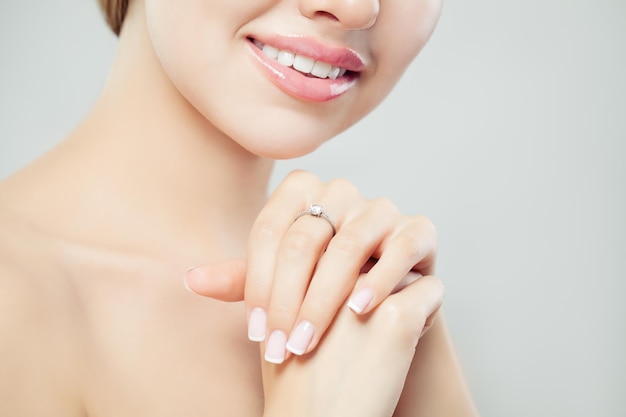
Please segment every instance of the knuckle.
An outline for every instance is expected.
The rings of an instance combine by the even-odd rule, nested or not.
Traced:
[[[350,256],[361,253],[365,250],[366,244],[366,239],[362,235],[357,232],[343,229],[342,233],[337,234],[331,241],[332,249],[340,253],[346,254]]]
[[[294,229],[285,235],[281,248],[285,256],[289,259],[300,259],[313,248],[315,244],[313,236],[304,230]]]
[[[303,184],[309,184],[321,181],[315,175],[305,170],[298,169],[289,172],[283,181],[283,184],[289,187],[299,187]]]
[[[416,345],[420,333],[416,330],[422,328],[426,322],[427,317],[421,314],[416,315],[415,311],[409,310],[406,305],[392,302],[384,302],[377,309],[377,314],[379,318],[381,325],[387,333],[388,339],[402,347]]]
[[[438,235],[437,229],[433,222],[427,217],[422,215],[419,215],[414,218],[414,221],[418,226],[420,228],[430,235],[431,239],[436,243]]]
[[[418,216],[411,218],[408,224],[396,238],[400,248],[401,256],[410,261],[416,261],[428,257],[433,256],[437,249],[437,232],[432,222],[427,218],[423,216]]]
[[[267,217],[258,218],[256,222],[253,230],[250,236],[251,241],[254,243],[264,244],[275,240],[278,236],[279,226],[275,220],[271,218]]]
[[[328,188],[341,195],[345,195],[350,196],[354,195],[359,194],[357,187],[351,182],[345,179],[341,178],[330,180],[327,184]]]
[[[385,302],[380,304],[378,307],[377,313],[384,323],[391,328],[396,328],[398,327],[403,328],[410,318],[407,309],[401,304],[393,302],[394,301],[389,299]]]
[[[398,213],[398,209],[394,203],[390,200],[386,198],[376,198],[370,201],[370,205],[375,212],[381,215],[385,215],[396,214]]]
[[[431,276],[429,277],[428,277],[430,282],[433,287],[433,291],[437,296],[440,304],[442,303],[446,292],[445,285],[441,280],[436,277],[432,276]]]
[[[397,237],[399,242],[400,250],[400,256],[405,259],[409,262],[415,262],[421,258],[422,254],[422,246],[419,237],[415,235],[411,234],[403,234]]]
[[[440,280],[433,276],[424,277],[422,294],[428,294],[426,298],[422,297],[401,301],[396,298],[387,298],[378,306],[374,314],[377,319],[378,330],[384,333],[393,346],[402,349],[415,347],[421,334],[430,327],[443,301],[444,291],[444,285]]]

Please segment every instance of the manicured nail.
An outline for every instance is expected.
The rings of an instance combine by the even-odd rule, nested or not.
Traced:
[[[283,331],[277,330],[271,333],[267,343],[265,355],[265,361],[276,364],[280,364],[284,361],[286,353],[286,346],[287,336]]]
[[[297,355],[303,355],[307,349],[313,337],[314,332],[314,328],[311,322],[306,321],[302,321],[294,330],[291,334],[286,346],[287,350]]]
[[[189,267],[185,272],[183,281],[185,289],[194,294],[198,294],[195,291],[190,288],[188,282],[188,278],[190,274],[195,268],[196,267]]]
[[[363,312],[374,298],[374,293],[372,289],[368,288],[365,288],[358,291],[350,300],[347,306],[356,313],[359,314]]]
[[[266,329],[266,314],[264,310],[259,307],[255,307],[251,312],[249,319],[248,332],[248,336],[249,340],[256,342],[260,342],[265,339]]]

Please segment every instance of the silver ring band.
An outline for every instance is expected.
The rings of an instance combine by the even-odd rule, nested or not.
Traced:
[[[311,204],[309,209],[302,211],[295,217],[294,221],[301,217],[305,215],[309,215],[325,219],[332,227],[333,235],[337,234],[336,233],[336,225],[334,221],[323,211],[323,206],[316,204]]]

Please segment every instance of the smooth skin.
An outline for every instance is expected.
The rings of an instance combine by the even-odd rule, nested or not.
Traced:
[[[247,262],[246,297],[249,317],[253,314],[262,316],[255,319],[267,322],[265,337],[251,339],[256,341],[269,339],[268,344],[276,339],[276,333],[282,333],[282,340],[291,342],[271,350],[280,356],[267,358],[281,363],[289,351],[299,355],[310,352],[315,348],[340,307],[352,292],[349,303],[357,314],[366,314],[374,308],[398,286],[411,270],[426,276],[433,273],[436,249],[436,235],[433,224],[426,218],[404,216],[386,199],[365,200],[353,185],[342,179],[325,184],[308,172],[293,172],[275,191],[257,218],[250,237]],[[296,221],[288,217],[276,217],[275,213],[297,213],[299,208],[309,206],[312,201],[323,201],[325,210],[338,215],[332,217],[337,226],[337,233],[333,235],[332,227],[311,216],[301,217]],[[215,274],[210,265],[204,269],[188,271],[187,285],[200,294]],[[308,328],[308,343],[301,345],[297,330],[304,322]],[[356,286],[358,275],[370,259],[377,260]]]
[[[0,416],[226,416],[347,415],[351,409],[368,416],[476,416],[441,318],[435,320],[444,293],[440,282],[430,275],[437,247],[433,228],[426,219],[401,215],[388,201],[368,201],[343,180],[325,184],[309,173],[296,172],[269,199],[265,196],[273,159],[293,157],[308,153],[365,115],[381,101],[428,38],[439,13],[439,1],[411,0],[390,3],[310,0],[269,1],[133,0],[121,35],[118,55],[101,97],[81,124],[58,146],[0,184]],[[359,50],[369,63],[353,90],[326,105],[301,102],[277,90],[252,64],[246,37],[274,32],[297,33]],[[278,328],[288,334],[302,319],[314,322],[315,336],[303,357],[290,357],[281,366],[264,361],[264,346],[249,342],[247,316],[254,306],[267,308],[268,335]],[[337,235],[332,238],[324,221],[306,216],[293,223],[294,216],[312,202],[321,203],[338,223]],[[357,315],[344,303],[364,285],[376,293],[365,314]],[[317,250],[297,252],[294,242],[307,231]],[[190,265],[204,265],[187,276],[187,284],[207,298],[184,290],[183,273]],[[316,303],[320,296],[302,296],[304,287],[311,294],[329,294],[330,304],[321,309]],[[306,268],[294,268],[294,258],[307,262]],[[383,214],[390,216],[386,223],[371,222]],[[406,287],[390,295],[391,289],[402,281]],[[328,273],[312,273],[311,264]],[[380,259],[370,271],[369,258]],[[367,245],[349,246],[362,238]],[[374,388],[378,395],[362,395]]]

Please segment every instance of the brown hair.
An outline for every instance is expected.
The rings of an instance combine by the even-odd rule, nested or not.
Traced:
[[[128,5],[128,0],[99,0],[100,6],[105,16],[107,22],[109,26],[116,35],[119,35],[127,11]]]

